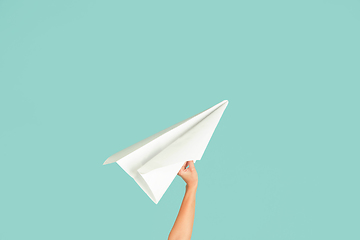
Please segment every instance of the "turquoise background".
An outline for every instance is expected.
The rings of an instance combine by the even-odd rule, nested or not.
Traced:
[[[0,102],[1,106],[0,153],[0,239],[166,239],[177,215],[186,186],[178,175],[157,206],[117,164],[101,165],[109,156],[153,134],[227,99],[229,104],[201,161],[196,162],[199,180],[193,239],[295,240],[300,239],[360,239],[359,147],[360,13],[360,2],[347,0],[263,1],[45,1],[20,1],[0,0]]]

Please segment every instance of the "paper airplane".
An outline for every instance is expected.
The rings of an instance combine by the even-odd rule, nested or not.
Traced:
[[[176,176],[181,167],[187,161],[194,160],[194,163],[202,158],[204,152],[223,113],[228,104],[227,99],[212,107],[161,131],[147,138],[116,153],[108,158],[103,165],[115,162],[127,173],[131,176],[149,197],[157,204]]]

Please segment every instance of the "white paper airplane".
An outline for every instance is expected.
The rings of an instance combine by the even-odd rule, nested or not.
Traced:
[[[204,152],[223,113],[228,104],[227,99],[202,112],[180,122],[118,152],[107,159],[103,165],[115,162],[127,173],[132,177],[150,198],[157,204],[176,176],[183,164],[187,161],[194,160],[194,163],[202,158]]]

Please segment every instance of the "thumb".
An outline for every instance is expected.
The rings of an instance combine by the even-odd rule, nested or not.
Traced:
[[[179,175],[185,170],[187,162],[185,162],[182,166],[178,172],[178,176]]]

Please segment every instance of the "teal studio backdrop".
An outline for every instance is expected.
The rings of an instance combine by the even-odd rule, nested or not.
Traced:
[[[196,162],[199,178],[193,239],[278,240],[360,239],[359,148],[360,2],[347,0],[263,1],[55,1],[20,1],[1,0],[0,5],[0,102],[1,106],[0,153],[0,240],[47,239],[166,239],[176,218],[185,189],[184,183],[178,175],[159,203],[155,204],[117,164],[101,165],[109,156],[143,139],[225,100],[230,101],[201,160]]]

